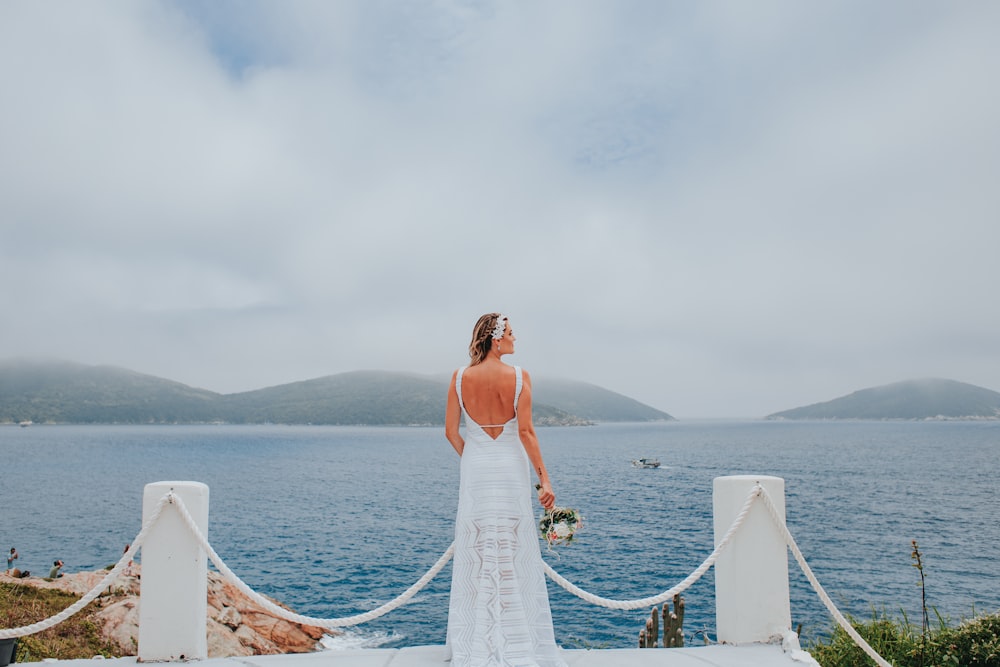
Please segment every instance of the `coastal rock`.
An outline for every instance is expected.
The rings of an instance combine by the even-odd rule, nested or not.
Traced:
[[[207,627],[208,633],[208,657],[266,655],[282,653],[279,647],[256,634],[254,630],[248,626],[244,625],[239,626],[235,630],[212,619],[208,619]]]
[[[234,586],[223,579],[219,572],[209,571],[208,592],[209,616],[215,617],[223,627],[229,627],[233,632],[238,632],[241,626],[253,631],[253,636],[242,635],[240,640],[252,646],[254,652],[245,655],[258,655],[278,653],[303,653],[315,651],[319,640],[326,632],[323,628],[291,622],[277,617],[248,598]],[[237,618],[240,622],[238,627],[234,629],[223,618],[231,620]],[[273,651],[272,646],[281,648]]]
[[[277,618],[264,611],[248,611],[243,614],[244,620],[244,625],[253,628],[258,635],[268,640],[276,645],[286,647],[285,653],[303,653],[315,650],[317,643],[324,633],[322,628],[289,622],[285,619]]]
[[[314,652],[320,649],[319,640],[326,634],[333,634],[320,627],[290,622],[273,615],[223,579],[218,572],[208,571],[207,641],[209,658],[222,657]],[[134,576],[120,576],[93,604],[100,608],[93,616],[101,626],[101,635],[119,647],[123,655],[136,655],[138,645],[140,566],[134,566]],[[60,589],[81,596],[89,591],[107,575],[107,570],[92,572],[69,573],[52,580],[35,577],[15,579],[1,574],[3,579],[40,588]]]
[[[84,595],[100,583],[108,573],[107,569],[89,572],[66,573],[57,578],[51,579],[39,577],[30,577],[19,582],[39,588],[57,589],[80,596]],[[135,576],[127,576],[121,575],[110,585],[104,594],[115,596],[139,595],[139,579]]]
[[[242,617],[238,610],[233,607],[225,607],[215,618],[215,620],[231,629],[236,630],[242,623]]]
[[[135,655],[137,651],[137,645],[139,618],[138,599],[132,595],[104,607],[95,616],[101,623],[101,635],[119,647],[124,654]]]

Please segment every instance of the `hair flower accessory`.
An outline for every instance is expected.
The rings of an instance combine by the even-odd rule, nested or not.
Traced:
[[[501,340],[506,332],[507,316],[501,313],[497,318],[495,326],[492,335],[492,340]]]
[[[562,507],[554,507],[550,510],[545,510],[539,520],[539,530],[541,538],[546,541],[548,551],[553,552],[553,545],[562,544],[569,545],[573,540],[576,533],[583,528],[583,518],[577,509]],[[536,485],[536,489],[541,487]]]

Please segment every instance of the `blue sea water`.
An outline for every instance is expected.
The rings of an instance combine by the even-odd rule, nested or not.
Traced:
[[[768,474],[785,478],[787,523],[817,576],[843,611],[866,618],[873,607],[920,621],[919,573],[912,567],[910,540],[917,539],[924,557],[927,602],[951,620],[1000,609],[998,494],[1000,490],[1000,422],[833,422],[688,421],[539,429],[543,450],[560,504],[577,507],[587,523],[577,542],[545,557],[558,572],[584,589],[605,597],[628,599],[658,594],[686,577],[713,550],[712,479],[728,474]],[[0,427],[3,478],[0,482],[0,549],[19,548],[21,568],[44,574],[55,558],[64,560],[67,571],[99,569],[115,561],[140,528],[143,485],[157,480],[196,480],[210,485],[209,540],[228,565],[254,588],[308,615],[334,617],[364,612],[393,598],[419,578],[451,543],[459,461],[438,428],[238,426],[34,426],[30,428]],[[349,632],[332,646],[401,646],[444,642],[451,569],[449,565],[410,604]],[[614,611],[590,605],[548,582],[557,639],[565,647],[632,647],[649,610]],[[789,562],[792,620],[808,639],[829,632],[831,620],[793,559]],[[714,582],[711,572],[687,592],[685,630],[690,643],[714,636]],[[664,466],[651,471],[631,467],[631,458],[658,457]]]

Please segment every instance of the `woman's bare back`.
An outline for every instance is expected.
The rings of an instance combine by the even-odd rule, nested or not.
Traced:
[[[506,423],[515,417],[516,411],[513,402],[516,389],[516,377],[514,368],[506,364],[484,362],[475,366],[468,367],[464,372],[462,382],[462,398],[467,413],[490,437],[498,437]]]

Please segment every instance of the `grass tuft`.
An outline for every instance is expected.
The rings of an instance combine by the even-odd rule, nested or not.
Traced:
[[[121,657],[121,653],[115,645],[100,637],[99,626],[93,617],[100,603],[98,599],[70,618],[48,630],[18,639],[16,662],[35,662],[50,658],[65,660],[82,658],[87,659],[100,655],[106,658]],[[21,627],[43,620],[60,612],[78,600],[80,596],[58,590],[37,588],[20,584],[0,583],[0,627],[7,628]]]

